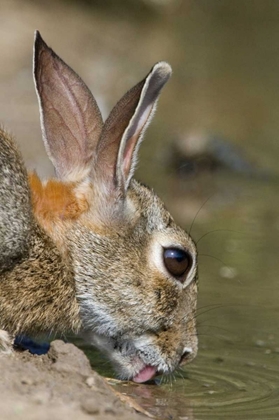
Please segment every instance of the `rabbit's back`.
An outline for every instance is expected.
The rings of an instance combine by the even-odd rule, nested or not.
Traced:
[[[10,268],[23,259],[27,252],[30,235],[30,227],[32,216],[31,202],[27,174],[23,161],[12,139],[2,130],[0,130],[0,272]]]

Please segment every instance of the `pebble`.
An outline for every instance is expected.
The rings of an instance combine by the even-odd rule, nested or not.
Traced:
[[[105,413],[114,415],[116,414],[115,410],[111,404],[107,404],[104,408],[104,411]]]
[[[100,409],[99,409],[95,400],[90,398],[88,398],[81,402],[81,409],[87,413],[90,414],[98,414],[100,413]]]
[[[92,387],[96,385],[96,383],[94,377],[88,377],[85,382],[87,386],[91,388]]]
[[[28,378],[22,378],[21,381],[22,384],[25,385],[33,385],[35,383],[32,379]]]

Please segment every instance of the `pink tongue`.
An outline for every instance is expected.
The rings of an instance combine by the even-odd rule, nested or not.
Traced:
[[[133,381],[139,383],[145,382],[151,379],[155,376],[156,372],[156,368],[152,366],[148,365],[147,365],[134,377],[133,376]]]

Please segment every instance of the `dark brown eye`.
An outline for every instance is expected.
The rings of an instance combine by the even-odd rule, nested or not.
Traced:
[[[177,278],[181,277],[189,271],[191,267],[192,261],[190,254],[183,250],[178,248],[166,248],[168,249],[164,249],[163,255],[165,267],[171,275]]]

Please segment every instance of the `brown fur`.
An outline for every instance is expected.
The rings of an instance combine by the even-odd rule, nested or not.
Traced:
[[[43,221],[53,223],[58,220],[76,220],[84,211],[88,210],[88,202],[84,199],[77,198],[74,190],[76,186],[74,183],[66,184],[54,179],[48,180],[44,185],[35,172],[29,175],[29,182],[31,189],[31,193],[33,206],[33,210],[36,216],[40,218],[43,224]]]
[[[3,272],[0,278],[0,328],[8,331],[12,334],[21,333],[30,333],[46,331],[58,331],[77,330],[80,326],[79,310],[76,299],[74,277],[70,258],[64,259],[55,245],[38,224],[32,214],[30,201],[30,217],[28,221],[28,242],[23,248],[19,259],[15,260],[12,268]],[[10,161],[14,160],[17,164],[17,173],[22,179],[21,183],[24,187],[26,196],[30,195],[28,185],[24,180],[26,173],[19,154],[16,149],[10,148],[11,140],[2,130],[0,137],[0,156],[6,144],[9,148]],[[18,183],[12,193],[20,199],[22,192]],[[23,215],[19,214],[17,219],[13,222],[11,227],[5,226],[10,230],[14,224],[21,220]],[[5,192],[1,199],[6,200]],[[9,208],[7,212],[11,213]]]
[[[160,91],[170,76],[171,70],[167,63],[157,63],[145,79],[125,94],[112,111],[107,121],[103,123],[95,99],[80,78],[48,47],[37,32],[35,42],[34,72],[41,113],[42,132],[47,151],[55,167],[59,179],[42,182],[34,173],[28,177],[21,157],[11,139],[4,132],[0,132],[0,328],[12,334],[48,331],[80,331],[90,343],[94,344],[108,354],[122,378],[136,378],[147,366],[164,373],[172,372],[182,360],[192,360],[197,352],[197,339],[195,321],[197,293],[197,272],[196,249],[192,240],[175,222],[155,193],[133,179],[138,149],[142,136],[153,114]],[[178,248],[188,255],[190,269],[178,278],[169,271],[164,260],[165,248]],[[3,336],[7,346],[7,336],[0,332],[0,341]]]

